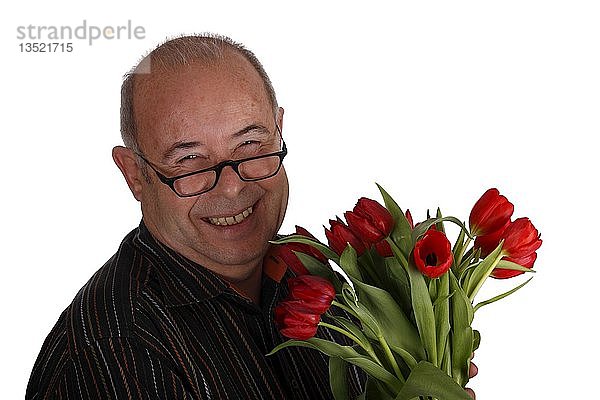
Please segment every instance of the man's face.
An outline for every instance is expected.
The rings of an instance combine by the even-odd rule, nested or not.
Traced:
[[[249,63],[240,56],[231,54],[222,62],[212,66],[195,65],[165,72],[137,82],[134,105],[140,150],[164,175],[170,177],[210,167],[224,160],[244,158],[280,150],[280,138],[275,126],[276,118],[259,75]],[[180,198],[149,169],[150,182],[143,182],[140,197],[144,220],[150,231],[161,241],[180,253],[233,281],[246,279],[263,257],[268,247],[267,241],[272,239],[282,223],[288,199],[288,182],[283,166],[275,176],[256,182],[243,182],[228,165],[223,169],[217,184],[211,191],[189,198]],[[281,126],[282,109],[277,122]],[[227,226],[223,222],[234,223]]]

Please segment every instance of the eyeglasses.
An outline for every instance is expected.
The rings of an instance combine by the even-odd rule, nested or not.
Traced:
[[[143,161],[147,163],[156,174],[161,182],[167,185],[180,197],[187,197],[196,196],[207,192],[211,190],[216,186],[222,171],[226,166],[230,166],[236,173],[241,180],[246,182],[257,181],[269,178],[277,174],[281,168],[282,162],[287,153],[287,148],[282,138],[282,149],[276,152],[237,160],[227,160],[208,168],[169,178],[160,173],[155,166],[140,153],[135,152]],[[281,136],[280,128],[276,125],[277,130]]]

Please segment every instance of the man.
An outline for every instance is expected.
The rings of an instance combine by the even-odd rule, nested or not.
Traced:
[[[181,37],[162,44],[142,60],[126,78],[122,86],[121,129],[126,147],[114,147],[113,157],[135,198],[141,203],[143,222],[124,239],[116,254],[84,286],[62,315],[46,340],[31,374],[26,399],[308,399],[330,398],[327,359],[317,351],[295,347],[268,357],[264,355],[284,340],[273,325],[272,308],[286,293],[285,281],[290,272],[274,258],[266,257],[271,239],[275,238],[285,213],[288,196],[288,181],[281,163],[287,151],[282,137],[283,109],[279,108],[269,79],[253,54],[226,37]],[[350,379],[354,393],[362,390],[355,370]],[[327,332],[319,333],[329,340],[340,339]]]
[[[264,356],[283,340],[273,324],[273,306],[288,293],[284,284],[291,273],[276,258],[268,256],[269,243],[276,235],[284,217],[288,196],[288,182],[282,163],[287,151],[281,133],[284,109],[278,107],[274,91],[263,68],[252,53],[225,37],[195,36],[169,40],[146,56],[124,81],[122,89],[121,128],[125,147],[114,147],[113,157],[135,198],[140,202],[143,217],[139,227],[126,236],[115,255],[89,280],[61,316],[45,342],[31,374],[26,399],[328,399],[332,397],[328,384],[328,359],[316,350],[294,347],[268,357]],[[363,380],[354,367],[348,373],[351,393],[361,393]],[[318,335],[329,340],[344,341],[337,334],[321,329]]]

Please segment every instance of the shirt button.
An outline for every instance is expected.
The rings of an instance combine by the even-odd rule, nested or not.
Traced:
[[[291,386],[293,390],[298,391],[300,388],[297,380],[296,379],[292,379],[291,382]]]

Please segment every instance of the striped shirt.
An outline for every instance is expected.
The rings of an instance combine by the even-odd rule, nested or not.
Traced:
[[[282,350],[271,356],[264,356],[285,339],[278,332],[273,323],[273,308],[287,293],[286,280],[293,274],[275,257],[265,257],[260,305],[253,303],[211,271],[187,259],[153,238],[143,223],[126,236],[115,255],[87,282],[64,312],[46,339],[32,371],[25,399],[302,399],[311,400],[332,398],[328,380],[328,359],[318,351],[306,348],[294,347]],[[362,391],[362,377],[352,367],[348,374],[351,392],[355,395]],[[345,341],[335,333],[319,327],[318,336],[339,342]]]

